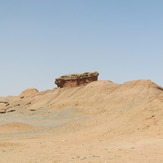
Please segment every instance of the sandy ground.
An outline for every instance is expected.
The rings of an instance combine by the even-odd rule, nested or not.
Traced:
[[[120,85],[105,81],[92,83],[85,87],[70,89],[56,89],[43,92],[31,98],[21,100],[16,97],[2,98],[0,99],[10,102],[9,108],[14,108],[15,112],[9,112],[4,114],[0,114],[0,163],[72,163],[76,163],[80,162],[87,163],[163,163],[163,96],[162,89],[153,83],[148,81],[133,82]],[[29,100],[31,104],[28,108]]]
[[[8,137],[1,138],[0,145],[0,151],[1,155],[0,162],[10,162],[17,163],[15,162],[30,163],[45,162],[49,163],[54,162],[111,162],[115,163],[128,162],[143,163],[141,162],[155,163],[153,162],[159,163],[163,163],[163,139],[159,136],[155,137],[141,136],[118,136],[115,138],[108,138],[108,140],[103,138],[95,139],[85,135],[81,133],[81,135],[76,134],[74,135],[70,134],[60,136],[52,135],[40,135]]]
[[[97,125],[96,127],[96,122],[92,121],[92,118],[86,117],[82,115],[78,115],[78,119],[73,117],[75,113],[73,114],[71,109],[72,116],[71,113],[67,118],[59,117],[61,113],[57,115],[58,121],[54,120],[52,125],[52,120],[47,119],[45,126],[40,127],[36,127],[19,122],[11,122],[0,126],[0,162],[17,163],[32,163],[73,162],[96,162],[102,163],[104,162],[109,163],[113,162],[114,163],[136,163],[141,162],[152,163],[163,163],[163,135],[161,132],[153,133],[148,130],[142,132],[136,131],[132,133],[126,132],[126,133],[114,131],[108,131],[108,126],[104,125]],[[19,115],[19,112],[14,112],[9,115],[11,119],[12,116]],[[83,121],[87,121],[87,125],[78,127],[77,126],[78,124],[82,125]],[[63,110],[63,115],[65,114],[65,110]],[[66,111],[70,113],[70,111],[70,110]],[[37,115],[38,122],[39,120],[38,116]],[[25,118],[24,121],[28,121]]]

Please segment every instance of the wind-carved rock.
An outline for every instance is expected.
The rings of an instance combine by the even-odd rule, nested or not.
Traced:
[[[88,72],[84,73],[79,74],[79,73],[65,75],[55,79],[55,84],[59,87],[61,88],[66,87],[74,87],[84,85],[86,85],[94,81],[97,81],[98,79],[99,73],[97,72]]]

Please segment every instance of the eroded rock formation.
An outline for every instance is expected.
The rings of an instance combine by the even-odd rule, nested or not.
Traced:
[[[74,87],[83,85],[87,85],[87,84],[98,80],[98,77],[99,73],[97,72],[85,72],[87,73],[75,74],[77,73],[73,74],[65,75],[60,77],[55,80],[55,84],[59,87],[61,88],[66,87]]]
[[[9,103],[4,101],[0,101],[0,114],[5,113],[6,113],[7,109],[7,107],[9,104]]]

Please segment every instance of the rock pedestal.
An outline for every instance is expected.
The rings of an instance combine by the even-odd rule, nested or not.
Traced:
[[[56,79],[55,80],[55,84],[59,87],[61,88],[66,87],[75,87],[83,85],[86,85],[94,81],[97,81],[98,79],[99,73],[97,72],[85,72],[87,73],[76,74],[78,73],[72,74],[70,74],[62,76]]]

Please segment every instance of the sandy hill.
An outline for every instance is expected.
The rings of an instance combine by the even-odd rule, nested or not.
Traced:
[[[35,89],[31,88],[24,91],[17,97],[1,97],[0,109],[3,114],[0,114],[1,133],[17,133],[20,138],[19,132],[24,132],[24,134],[50,134],[49,140],[53,139],[56,135],[56,140],[61,139],[68,139],[65,148],[73,147],[69,154],[64,157],[60,156],[56,156],[58,162],[65,162],[69,159],[69,162],[79,162],[83,160],[86,162],[107,162],[107,159],[102,159],[97,152],[101,153],[103,151],[104,158],[108,157],[106,152],[103,147],[110,142],[111,147],[104,147],[110,149],[112,148],[114,154],[118,153],[120,157],[117,162],[123,162],[122,158],[125,156],[124,161],[127,162],[135,162],[136,153],[133,153],[128,149],[133,147],[139,156],[136,157],[145,162],[145,158],[148,153],[155,151],[157,154],[151,154],[150,159],[156,162],[155,157],[159,157],[158,162],[163,160],[162,154],[158,152],[163,149],[163,143],[160,145],[161,136],[163,132],[163,88],[149,80],[136,80],[119,84],[109,81],[95,81],[88,84],[75,87],[55,88],[54,89],[41,92]],[[85,145],[85,150],[82,154],[81,150],[77,150],[77,146],[82,144]],[[74,151],[79,152],[81,156],[70,157]],[[82,156],[92,152],[97,153],[93,156]],[[160,144],[157,152],[154,146]],[[46,153],[49,157],[49,159],[53,159],[51,155]],[[55,145],[58,146],[62,146],[62,143]],[[125,153],[126,151],[131,155],[129,156]],[[99,147],[95,150],[93,146]],[[112,157],[113,163],[116,159]],[[124,144],[120,143],[123,139]],[[33,161],[27,159],[27,162]],[[62,152],[67,149],[63,148]],[[142,152],[144,147],[145,153]],[[41,135],[39,139],[43,139]],[[47,147],[50,147],[47,142]],[[148,158],[146,162],[150,161]],[[32,129],[35,132],[31,132]],[[154,136],[156,139],[153,140]]]
[[[128,128],[131,123],[136,126],[142,125],[140,127],[146,126],[145,119],[149,119],[146,121],[152,121],[154,124],[157,118],[157,123],[161,123],[163,119],[159,116],[161,116],[163,112],[162,108],[163,102],[163,88],[149,80],[137,80],[135,81],[130,81],[123,84],[117,84],[110,81],[96,81],[84,86],[75,87],[71,88],[56,88],[52,90],[42,91],[44,92],[38,92],[38,90],[30,88],[24,91],[17,97],[13,97],[5,98],[5,101],[9,103],[5,106],[7,111],[25,110],[34,111],[44,110],[46,112],[55,110],[63,110],[73,108],[75,111],[87,116],[90,116],[92,120],[97,121],[109,121],[113,122],[114,119],[117,124],[117,116],[119,121],[123,121],[128,124],[127,126]],[[100,120],[101,115],[103,118]],[[151,125],[147,126],[151,128]],[[1,103],[1,105],[6,105],[4,104]],[[135,130],[135,128],[132,129]]]

